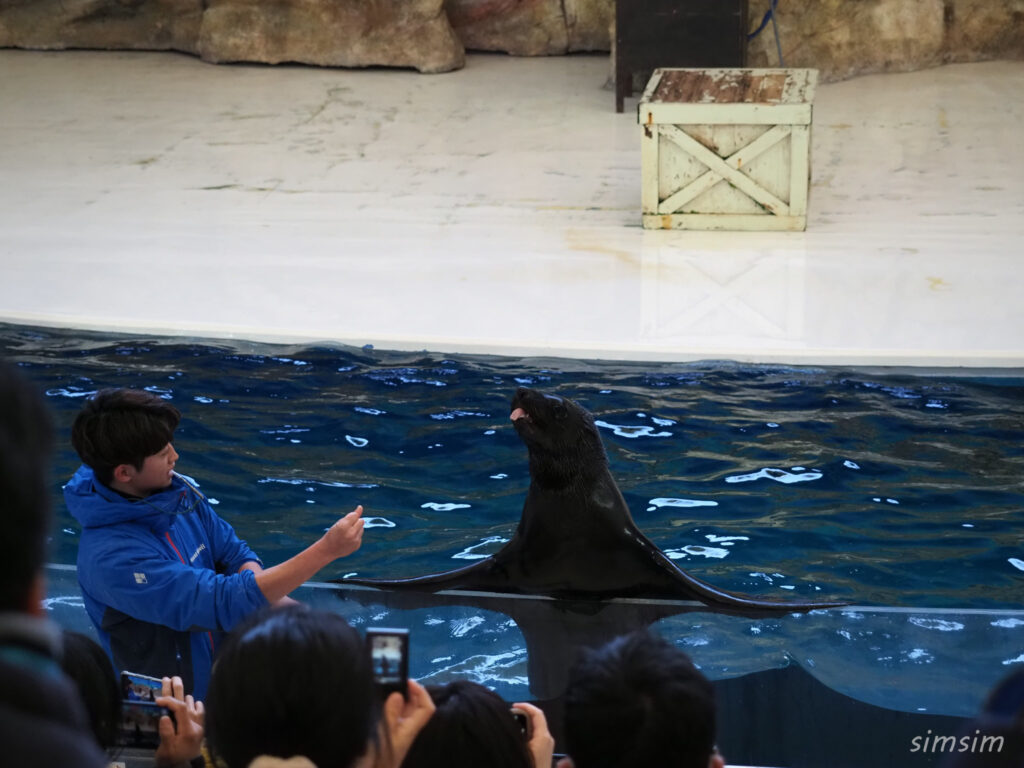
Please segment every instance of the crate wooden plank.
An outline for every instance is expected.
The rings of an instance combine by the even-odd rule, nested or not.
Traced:
[[[669,104],[661,105],[656,109],[646,108],[642,102],[639,106],[640,114],[640,122],[655,124],[678,124],[682,123],[703,124],[735,123],[758,124],[810,124],[812,119],[812,108],[810,104],[786,105],[739,104],[726,106],[714,104]]]
[[[797,216],[806,216],[808,200],[808,190],[810,177],[809,158],[810,127],[804,125],[792,126],[791,141],[791,179],[792,189],[790,199],[790,213]]]
[[[642,206],[645,211],[649,210],[657,211],[659,203],[659,156],[660,142],[658,125],[643,126],[643,136],[641,144],[642,190]]]
[[[720,214],[644,214],[643,225],[645,229],[679,229],[721,231],[798,231],[805,229],[805,217],[793,216],[775,216]]]
[[[752,103],[773,105],[812,103],[817,81],[817,70],[799,69],[667,69],[663,68],[655,71],[649,86],[644,92],[643,101],[655,105],[674,103],[708,103],[727,104]]]

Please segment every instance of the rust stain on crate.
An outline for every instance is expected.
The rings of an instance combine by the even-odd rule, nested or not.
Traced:
[[[782,103],[787,77],[785,73],[756,73],[750,70],[718,71],[675,71],[669,70],[664,72],[653,99],[660,102],[700,103]]]

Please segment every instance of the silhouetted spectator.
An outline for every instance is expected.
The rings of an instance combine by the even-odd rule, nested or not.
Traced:
[[[950,746],[942,768],[1024,768],[1024,669],[1020,669],[1003,679],[989,694],[978,717],[968,722]]]
[[[58,664],[61,637],[59,629],[46,619],[41,602],[45,594],[44,569],[49,522],[49,465],[52,442],[52,423],[41,397],[16,368],[0,360],[0,526],[3,532],[0,536],[0,739],[6,764],[36,768],[105,768],[108,761],[92,736],[79,695]]]
[[[61,665],[66,675],[75,683],[84,703],[94,736],[99,744],[112,757],[116,756],[123,705],[123,691],[108,656],[102,647],[88,636],[66,630],[63,635],[63,651]],[[159,695],[153,695],[148,700],[171,711],[175,719],[163,715],[158,724],[159,743],[154,756],[155,768],[174,768],[194,760],[201,765],[200,759],[203,735],[203,704],[184,694],[181,678],[164,678]]]
[[[649,632],[638,632],[614,640],[598,650],[586,651],[572,669],[565,701],[565,744],[568,757],[559,762],[559,768],[646,768],[671,765],[677,768],[721,768],[725,764],[716,749],[716,718],[713,686],[698,670],[686,654],[660,637]]]
[[[416,735],[435,711],[427,691],[414,681],[408,681],[408,699],[394,691],[381,706],[374,683],[369,655],[362,637],[339,615],[297,605],[267,610],[247,620],[227,637],[213,669],[206,706],[207,741],[211,753],[229,768],[246,768],[260,756],[283,759],[304,757],[320,768],[348,768],[366,755],[376,768],[398,768]]]
[[[426,689],[435,703],[436,711],[414,742],[403,764],[403,768],[432,768],[443,765],[447,768],[476,768],[481,765],[493,768],[550,768],[554,743],[547,726],[545,716],[539,708],[523,703],[513,705],[529,716],[528,738],[512,715],[512,706],[495,693],[480,685],[469,681],[456,681],[444,686],[430,686]]]

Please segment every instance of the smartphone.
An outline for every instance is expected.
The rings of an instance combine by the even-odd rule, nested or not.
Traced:
[[[173,716],[168,708],[162,707],[151,701],[125,700],[122,704],[122,713],[118,731],[117,745],[124,747],[136,747],[153,748],[158,747],[160,742],[159,729],[160,718],[164,715]]]
[[[530,741],[532,737],[532,733],[531,722],[528,713],[522,709],[517,707],[512,707],[510,711],[518,726],[522,733],[525,740]]]
[[[407,697],[408,663],[409,635],[408,629],[371,628],[366,630],[366,641],[374,679],[383,700],[392,692],[397,691]]]
[[[155,702],[156,698],[162,695],[162,679],[127,671],[122,671],[120,678],[122,700],[126,702],[142,701],[147,702]]]

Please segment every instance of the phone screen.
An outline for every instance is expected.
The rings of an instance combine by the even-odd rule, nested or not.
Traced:
[[[119,725],[118,740],[118,746],[143,747],[156,747],[160,744],[159,729],[159,721],[162,716],[171,714],[167,708],[159,706],[154,702],[133,700],[124,700],[122,704],[122,713]]]
[[[374,679],[384,698],[393,691],[398,691],[405,695],[408,677],[408,654],[409,636],[407,629],[367,629],[367,642]]]
[[[123,670],[120,677],[121,691],[121,698],[125,701],[144,701],[153,702],[158,697],[162,695],[162,680],[157,678]]]

